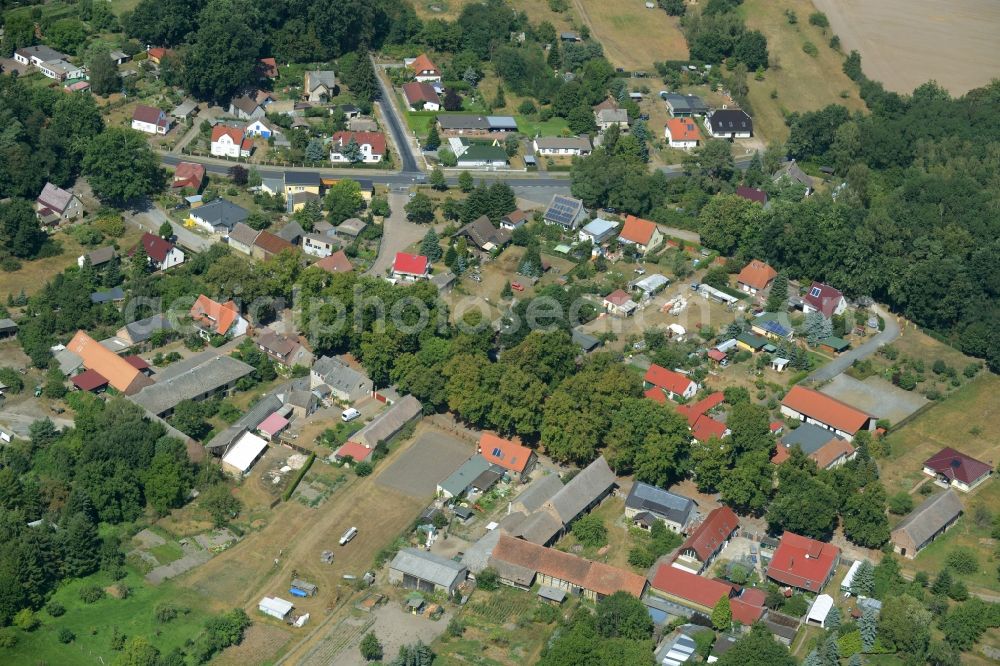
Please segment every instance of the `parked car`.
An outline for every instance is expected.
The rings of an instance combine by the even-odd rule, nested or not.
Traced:
[[[350,407],[342,412],[341,418],[343,422],[349,422],[361,416],[360,411],[352,407]]]
[[[634,269],[634,272],[638,275],[643,275],[647,272],[646,271],[644,267],[639,266]]]
[[[515,291],[522,292],[524,291],[524,286],[522,285],[518,282],[512,282],[511,285],[511,289]]]
[[[697,291],[700,285],[699,283],[691,283],[690,285],[690,289],[693,291]]]

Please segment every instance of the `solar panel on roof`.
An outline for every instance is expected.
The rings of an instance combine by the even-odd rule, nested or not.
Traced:
[[[492,454],[495,457],[501,458],[502,454],[501,448],[497,447],[493,449]]]

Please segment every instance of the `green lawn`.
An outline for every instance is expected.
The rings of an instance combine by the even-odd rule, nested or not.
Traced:
[[[904,568],[925,571],[933,579],[944,566],[947,556],[957,547],[966,547],[977,553],[979,568],[977,572],[969,575],[954,574],[971,588],[976,587],[994,591],[1000,591],[997,575],[997,559],[994,549],[988,546],[991,541],[991,529],[978,527],[972,517],[973,507],[980,504],[994,511],[1000,504],[1000,484],[995,479],[988,481],[969,496],[961,496],[965,509],[965,514],[945,533],[920,552],[914,560],[900,560]],[[915,495],[914,502],[923,501],[923,496]],[[942,491],[935,487],[935,494]]]
[[[161,545],[153,547],[149,551],[159,562],[162,565],[175,561],[183,557],[183,551],[180,546],[176,541],[169,541]]]
[[[195,638],[209,615],[205,610],[205,599],[190,591],[166,583],[157,587],[146,584],[139,576],[131,573],[124,581],[132,590],[126,599],[105,598],[93,604],[86,604],[79,599],[79,589],[91,585],[107,586],[112,582],[103,574],[99,573],[85,579],[71,581],[56,592],[52,597],[66,608],[66,613],[56,619],[43,611],[38,614],[43,624],[33,632],[17,631],[18,641],[14,648],[0,648],[0,664],[111,664],[118,654],[109,647],[114,627],[130,638],[137,636],[147,637],[163,653],[184,645],[187,640]],[[158,623],[154,616],[154,608],[167,603],[190,610],[165,624]],[[62,628],[69,628],[75,635],[75,640],[68,644],[61,643],[57,636]]]
[[[525,116],[517,115],[515,118],[517,122],[519,132],[532,138],[536,136],[562,136],[570,133],[566,119],[554,116],[547,121],[533,120]]]
[[[424,141],[429,130],[430,125],[441,112],[433,111],[416,111],[412,112],[405,112],[406,118],[411,131],[419,140]]]

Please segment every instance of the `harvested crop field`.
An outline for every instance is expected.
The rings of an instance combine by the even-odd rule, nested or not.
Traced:
[[[1000,4],[993,0],[955,0],[945,3],[934,0],[814,0],[815,7],[827,14],[833,31],[840,36],[845,51],[857,50],[861,53],[863,70],[868,77],[882,82],[887,89],[907,93],[928,80],[934,80],[956,96],[985,84],[997,76],[1000,57]]]
[[[416,439],[406,452],[399,456],[392,465],[382,470],[375,480],[378,485],[418,498],[429,498],[434,495],[438,483],[446,478],[466,461],[476,451],[473,446],[425,425],[420,425]]]

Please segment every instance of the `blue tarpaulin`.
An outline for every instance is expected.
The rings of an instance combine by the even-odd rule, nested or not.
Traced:
[[[304,597],[308,596],[308,593],[296,587],[291,587],[289,591],[292,595],[299,597]]]

